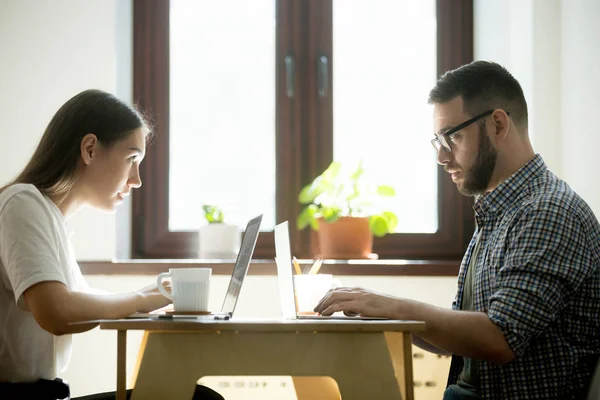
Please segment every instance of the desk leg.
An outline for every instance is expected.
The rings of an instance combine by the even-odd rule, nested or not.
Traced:
[[[119,330],[117,340],[117,383],[116,400],[126,400],[126,346],[127,330]]]
[[[414,400],[413,375],[412,344],[411,334],[407,332],[402,333],[398,332],[385,332],[385,338],[397,381],[402,399],[407,400]]]
[[[141,344],[138,352],[136,364],[132,373],[132,376],[130,381],[130,385],[131,387],[135,388],[139,370],[142,362],[144,352],[147,344],[148,338],[150,334],[148,331],[144,331]]]

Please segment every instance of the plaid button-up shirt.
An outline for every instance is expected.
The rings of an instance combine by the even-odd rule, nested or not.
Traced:
[[[473,277],[473,294],[474,310],[485,312],[493,323],[500,329],[516,356],[515,360],[503,365],[482,361],[478,361],[482,398],[487,399],[580,399],[585,397],[600,351],[600,225],[588,205],[565,183],[548,171],[541,157],[537,156],[491,192],[481,196],[475,202],[477,229],[462,261],[458,279],[458,290],[453,309],[460,309],[465,277],[477,235],[481,231],[481,242]],[[455,384],[464,364],[462,357],[453,356],[448,383]]]

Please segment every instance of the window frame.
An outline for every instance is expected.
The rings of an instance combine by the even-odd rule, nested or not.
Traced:
[[[329,58],[328,73],[332,77],[332,0],[309,0],[305,1],[279,0],[277,4],[276,45],[276,222],[289,220],[291,245],[295,255],[309,259],[316,245],[316,234],[308,230],[302,231],[295,229],[296,217],[302,209],[296,198],[299,190],[329,165],[333,157],[333,112],[332,79],[328,79],[328,96],[321,98],[317,92],[317,57],[324,54]],[[197,258],[198,232],[170,232],[168,225],[169,197],[169,14],[170,2],[166,0],[133,0],[133,61],[134,81],[133,94],[135,104],[150,117],[155,133],[139,171],[145,184],[132,195],[132,257],[147,259]],[[461,258],[474,230],[473,199],[461,195],[443,169],[439,166],[438,181],[439,230],[432,234],[391,234],[381,238],[375,238],[373,251],[383,259],[456,260]],[[437,0],[437,75],[473,60],[473,0]],[[255,258],[270,259],[274,257],[274,232],[261,232],[255,250]],[[294,98],[289,98],[286,93],[285,58],[289,54],[295,59]]]

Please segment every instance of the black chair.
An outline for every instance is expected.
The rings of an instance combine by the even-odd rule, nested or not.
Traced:
[[[211,389],[205,386],[200,385],[196,385],[192,400],[224,400],[223,396]],[[116,396],[115,392],[106,392],[104,393],[98,393],[75,398],[72,400],[114,400]],[[132,391],[128,389],[126,398],[130,399]]]
[[[0,398],[8,400],[11,399],[27,399],[50,400],[61,400],[70,398],[70,392],[68,383],[57,377],[55,380],[49,380],[41,379],[36,382],[20,383],[4,383],[0,382]]]

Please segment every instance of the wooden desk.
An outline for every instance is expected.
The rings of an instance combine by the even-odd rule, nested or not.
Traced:
[[[120,320],[100,322],[100,329],[118,330],[117,384],[117,400],[125,399],[126,381],[126,330],[146,330],[140,350],[132,399],[191,399],[198,378],[210,375],[275,375],[306,376],[330,376],[337,382],[343,400],[375,398],[380,400],[393,399],[413,399],[412,347],[410,334],[425,330],[424,322],[412,321],[271,320],[243,320],[218,321],[208,320]]]

